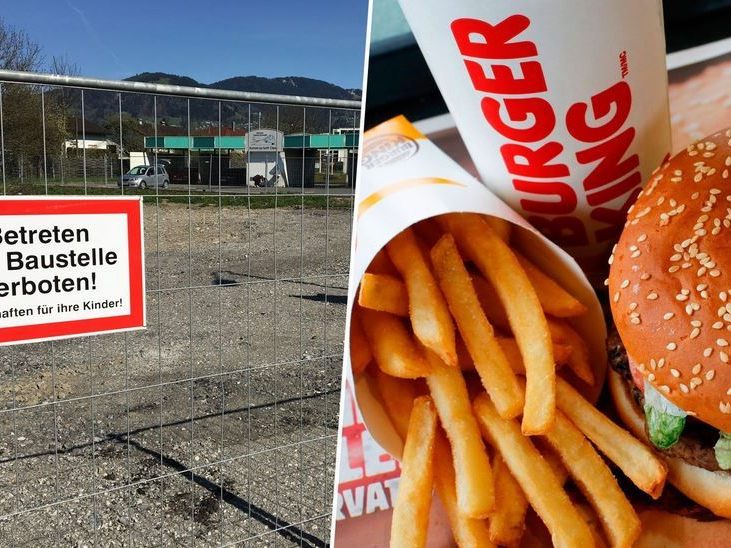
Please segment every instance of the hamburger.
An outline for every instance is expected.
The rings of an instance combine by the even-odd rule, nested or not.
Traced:
[[[608,384],[619,417],[635,435],[645,440],[667,459],[670,482],[691,499],[722,517],[731,518],[731,128],[691,145],[665,163],[654,174],[629,211],[625,227],[610,259],[609,300],[616,330],[607,340],[611,367]]]

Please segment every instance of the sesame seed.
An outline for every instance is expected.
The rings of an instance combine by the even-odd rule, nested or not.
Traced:
[[[715,329],[721,329],[723,326],[723,322],[719,321],[718,321],[713,324],[712,323],[712,328]]]
[[[677,265],[672,265],[668,270],[669,273],[673,273],[678,271],[681,268]]]
[[[718,346],[724,347],[729,345],[726,339],[720,338],[716,340],[716,342]]]
[[[719,277],[720,275],[720,271],[715,269],[709,272],[709,275],[713,277]]]
[[[686,305],[685,310],[686,314],[691,315],[693,314],[694,310],[692,303],[690,303]]]
[[[608,264],[611,265],[612,265],[614,257],[614,255],[610,255],[609,259],[608,260]]]
[[[656,378],[654,373],[650,373],[648,376],[648,381],[653,382],[654,382]]]
[[[693,339],[698,337],[700,333],[700,329],[696,327],[696,328],[693,329],[690,334],[690,338]]]
[[[642,243],[640,242],[645,242],[643,241],[647,240],[647,234],[643,233],[638,237],[636,241]]]
[[[697,183],[701,181],[703,177],[702,173],[697,173],[694,177],[693,181]]]
[[[618,292],[616,292],[613,297],[613,300],[616,304],[619,301],[620,297],[620,293]]]
[[[641,323],[641,321],[639,317],[638,316],[634,316],[630,318],[630,322],[635,325],[637,325]]]
[[[630,256],[632,258],[636,258],[640,256],[641,255],[641,251],[639,250],[635,250],[637,251],[632,252]]]
[[[670,371],[671,375],[676,378],[678,378],[681,376],[680,371],[674,368],[671,368]]]
[[[630,282],[628,279],[626,279],[621,282],[620,287],[621,288],[623,289],[629,286]]]
[[[684,301],[688,299],[688,296],[686,295],[681,294],[677,294],[675,298],[679,301]]]
[[[699,284],[696,286],[696,290],[698,291],[702,291],[708,287],[708,285],[704,283],[703,284]]]
[[[702,368],[702,364],[698,363],[694,365],[692,369],[692,374],[694,375],[698,375],[700,372]]]
[[[647,299],[650,300],[655,300],[658,298],[658,294],[654,292],[650,292],[647,296]]]
[[[731,403],[723,402],[719,402],[719,408],[722,413],[727,414],[731,413]]]
[[[722,351],[719,352],[719,357],[722,362],[724,363],[728,363],[729,361],[729,357],[727,353]]]
[[[731,314],[729,313],[727,313],[723,315],[723,320],[727,322],[731,322]]]
[[[659,388],[659,390],[666,394],[670,394],[671,390],[670,390],[669,386],[665,385],[661,385]]]
[[[697,276],[699,276],[699,277],[705,274],[707,270],[708,269],[704,266],[700,268],[699,268],[697,272]]]
[[[668,312],[664,314],[663,317],[664,320],[668,320],[672,318],[674,315],[674,313],[672,312]]]
[[[709,357],[711,356],[713,352],[713,348],[711,347],[707,347],[703,352],[704,357]]]
[[[674,262],[678,261],[682,259],[682,254],[680,253],[676,253],[670,257],[670,261]]]
[[[660,368],[664,367],[665,363],[665,358],[662,358],[658,360],[657,365],[658,363],[658,368]]]
[[[679,386],[680,390],[684,393],[688,393],[689,391],[689,390],[688,386],[682,383],[680,383]]]
[[[710,370],[705,373],[705,378],[707,381],[711,381],[714,378],[715,374],[715,370]]]
[[[701,327],[702,325],[702,324],[701,320],[693,320],[689,323],[694,327]]]
[[[629,248],[630,251],[634,251],[638,249],[639,248],[635,245],[631,245]]]
[[[671,342],[666,345],[666,349],[672,351],[676,350],[677,348],[677,344],[673,342]]]
[[[691,194],[691,199],[697,199],[699,196],[699,192],[695,192]]]
[[[702,384],[702,380],[698,377],[694,377],[690,379],[689,385],[692,391],[694,389],[698,386]]]
[[[710,194],[715,196],[716,195],[721,194],[721,190],[720,190],[716,188],[712,188],[711,190],[710,188]]]
[[[726,393],[727,395],[731,395],[731,388],[729,388]]]
[[[640,277],[641,280],[645,281],[651,278],[651,275],[648,273],[642,273]]]
[[[629,309],[630,311],[634,311],[637,308],[638,304],[639,303],[633,302],[631,304],[630,302]]]
[[[605,287],[609,285],[609,280],[610,279],[606,278],[603,283]]]

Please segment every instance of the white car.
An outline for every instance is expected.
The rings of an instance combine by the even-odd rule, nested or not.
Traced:
[[[118,188],[127,187],[144,189],[161,187],[166,189],[169,185],[169,176],[163,165],[152,166],[144,165],[134,167],[122,176],[118,183]]]

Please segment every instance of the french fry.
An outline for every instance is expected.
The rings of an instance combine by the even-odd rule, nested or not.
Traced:
[[[475,419],[473,415],[465,381],[460,370],[444,364],[436,354],[425,349],[432,373],[425,378],[441,422],[452,448],[456,481],[456,492],[460,512],[466,516],[476,518],[486,518],[493,509],[494,499],[490,462]]]
[[[511,367],[515,373],[525,375],[525,367],[517,343],[514,338],[504,337],[497,337],[498,342]],[[565,364],[572,352],[572,348],[566,344],[552,343],[554,357],[557,367]]]
[[[550,467],[528,438],[523,436],[517,423],[513,420],[502,419],[485,393],[475,399],[473,406],[483,434],[493,447],[499,451],[515,479],[519,484],[530,504],[549,530],[554,546],[567,547],[586,547],[595,545],[589,528],[578,513]]]
[[[418,393],[416,381],[398,378],[388,375],[377,368],[370,370],[373,374],[380,397],[386,411],[395,429],[401,438],[405,441],[413,403]]]
[[[559,379],[557,385],[557,401],[560,409],[597,448],[620,468],[623,472],[636,486],[656,499],[661,495],[667,475],[667,467],[663,461],[656,457],[652,450],[600,412],[563,379]]]
[[[374,274],[366,272],[361,280],[358,297],[358,303],[361,307],[390,313],[399,316],[408,317],[409,313],[409,306],[408,297],[404,283],[398,278],[384,274]]]
[[[367,272],[375,274],[382,274],[397,277],[399,276],[399,272],[393,264],[384,248],[377,253],[367,268]]]
[[[517,344],[513,338],[498,336],[497,340],[511,368],[515,374],[521,375],[525,375],[525,369],[522,358]],[[457,351],[459,366],[462,371],[475,371],[474,363],[461,337],[457,337]],[[553,346],[554,356],[557,368],[562,367],[567,361],[572,352],[571,346],[565,344],[553,342]]]
[[[431,250],[431,257],[434,271],[460,334],[465,344],[484,387],[495,404],[499,414],[505,418],[513,418],[519,415],[523,406],[523,392],[514,373],[509,364],[480,305],[469,275],[463,263],[451,234],[445,234]]]
[[[555,366],[550,335],[543,311],[535,291],[528,278],[508,245],[499,238],[482,216],[471,214],[448,214],[440,217],[466,257],[471,260],[494,287],[507,314],[511,328],[521,351],[526,370],[527,383],[522,423],[522,432],[527,435],[545,434],[552,427],[555,416]]]
[[[503,331],[510,332],[510,324],[505,310],[493,286],[479,274],[473,274],[471,278],[481,305],[489,321],[495,326]]]
[[[614,547],[630,547],[639,536],[641,528],[640,520],[606,464],[580,431],[560,410],[553,429],[544,436],[560,458],[574,480],[594,508],[602,523],[606,535]]]
[[[528,502],[520,486],[512,475],[500,454],[496,452],[492,461],[496,503],[494,511],[489,520],[489,532],[491,540],[496,544],[514,546],[518,544],[524,532],[526,511],[528,507]]]
[[[433,402],[428,396],[420,396],[414,401],[401,463],[401,473],[398,494],[393,510],[390,541],[391,548],[425,547],[427,534],[433,482],[433,458],[437,421],[437,417]]]
[[[597,517],[595,513],[590,506],[589,506],[582,500],[578,501],[572,498],[575,507],[582,518],[591,530],[595,542],[596,548],[605,548],[608,546],[602,533],[602,526],[601,522]]]
[[[435,445],[435,482],[437,493],[446,511],[456,544],[461,548],[489,548],[494,546],[490,538],[487,520],[468,517],[461,513],[457,500],[457,494],[455,490],[456,480],[452,454],[443,432],[439,428]]]
[[[413,229],[420,240],[424,242],[427,248],[431,249],[443,234],[443,232],[438,223],[432,217],[421,221],[413,225]]]
[[[539,438],[534,438],[534,444],[541,454],[544,459],[551,469],[561,485],[565,484],[569,476],[569,472],[568,471],[561,461],[559,457],[549,444],[545,443],[543,439]]]
[[[356,376],[363,372],[369,363],[372,361],[373,357],[369,344],[363,331],[360,318],[360,312],[357,307],[354,307],[351,317],[350,330],[350,349],[351,367],[353,375]]]
[[[378,367],[387,374],[403,378],[416,378],[424,376],[430,372],[430,368],[422,353],[401,319],[390,314],[362,308],[360,311],[363,329]]]
[[[571,346],[572,350],[566,362],[568,366],[574,373],[577,377],[591,386],[595,383],[594,373],[590,363],[589,349],[583,338],[564,320],[548,319],[549,330],[554,341],[561,341]]]
[[[562,287],[554,280],[542,271],[525,257],[514,251],[516,257],[524,270],[535,290],[545,313],[560,318],[580,316],[584,314],[588,311],[587,307]]]
[[[416,337],[422,344],[436,353],[448,365],[457,367],[455,329],[445,300],[432,274],[426,258],[423,254],[414,233],[407,228],[391,240],[386,247],[389,257],[403,278],[408,292],[409,312],[413,331]]]
[[[500,237],[504,242],[509,243],[512,227],[511,223],[504,219],[492,216],[485,216],[485,220],[491,227],[498,237]]]

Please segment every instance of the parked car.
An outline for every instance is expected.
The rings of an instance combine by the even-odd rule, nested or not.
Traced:
[[[155,166],[142,165],[134,167],[124,174],[118,182],[118,187],[125,187],[146,189],[150,187],[155,188],[159,187],[166,188],[169,186],[170,180],[169,176],[164,166],[160,165]]]

